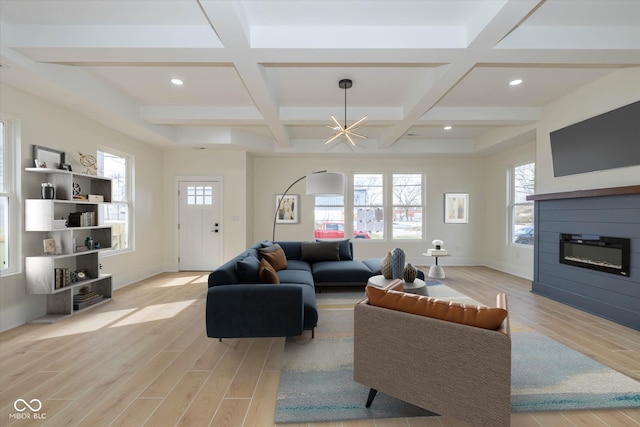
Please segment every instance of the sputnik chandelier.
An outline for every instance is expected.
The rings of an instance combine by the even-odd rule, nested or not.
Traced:
[[[336,125],[326,125],[337,133],[324,144],[329,144],[338,139],[339,137],[344,136],[352,146],[357,145],[351,137],[356,137],[366,139],[367,136],[354,132],[366,119],[366,115],[354,123],[350,125],[347,124],[347,89],[351,88],[353,84],[352,80],[348,79],[341,79],[339,82],[339,87],[345,91],[345,103],[344,126],[340,124],[338,120],[332,114],[331,118]]]

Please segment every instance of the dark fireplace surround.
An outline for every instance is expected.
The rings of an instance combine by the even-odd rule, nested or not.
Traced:
[[[560,233],[559,263],[585,268],[628,277],[630,273],[630,239],[626,238],[611,237],[585,234],[574,234]]]
[[[535,202],[534,271],[531,291],[538,294],[605,318],[640,331],[640,185],[533,195],[527,198]]]

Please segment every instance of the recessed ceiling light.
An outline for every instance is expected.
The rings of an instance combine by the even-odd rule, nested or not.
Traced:
[[[181,79],[175,78],[173,78],[170,80],[172,84],[177,85],[183,85],[183,81]]]
[[[443,129],[446,130],[451,130],[452,128],[452,126],[448,125],[446,127],[445,125]]]
[[[523,83],[523,80],[521,79],[515,79],[509,82],[510,87],[511,86],[515,86],[519,85]]]

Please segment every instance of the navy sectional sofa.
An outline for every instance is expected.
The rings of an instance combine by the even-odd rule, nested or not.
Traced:
[[[265,241],[256,244],[224,264],[209,275],[206,305],[206,326],[207,336],[220,339],[225,338],[294,336],[302,334],[304,330],[312,330],[312,336],[318,321],[318,313],[316,301],[316,287],[335,286],[366,286],[369,277],[380,274],[381,259],[353,260],[353,244],[348,240],[330,242],[283,241],[275,243],[280,246],[286,258],[286,268],[268,270],[263,261],[266,256],[263,252],[275,248],[273,241]],[[278,283],[264,283],[260,276],[275,279]]]

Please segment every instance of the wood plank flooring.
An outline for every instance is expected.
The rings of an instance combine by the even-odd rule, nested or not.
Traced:
[[[0,425],[5,426],[248,426],[272,426],[285,339],[231,339],[222,341],[206,338],[204,330],[204,309],[207,274],[182,272],[162,274],[115,292],[113,301],[51,325],[25,325],[0,334]],[[640,332],[616,324],[531,293],[529,281],[482,267],[446,267],[446,284],[487,305],[492,305],[497,292],[508,292],[510,317],[553,338],[631,377],[640,380]],[[512,414],[512,426],[640,426],[640,409]],[[402,427],[461,426],[466,424],[445,417],[384,420],[292,425],[295,427]],[[16,399],[41,400],[40,419],[16,419]]]

